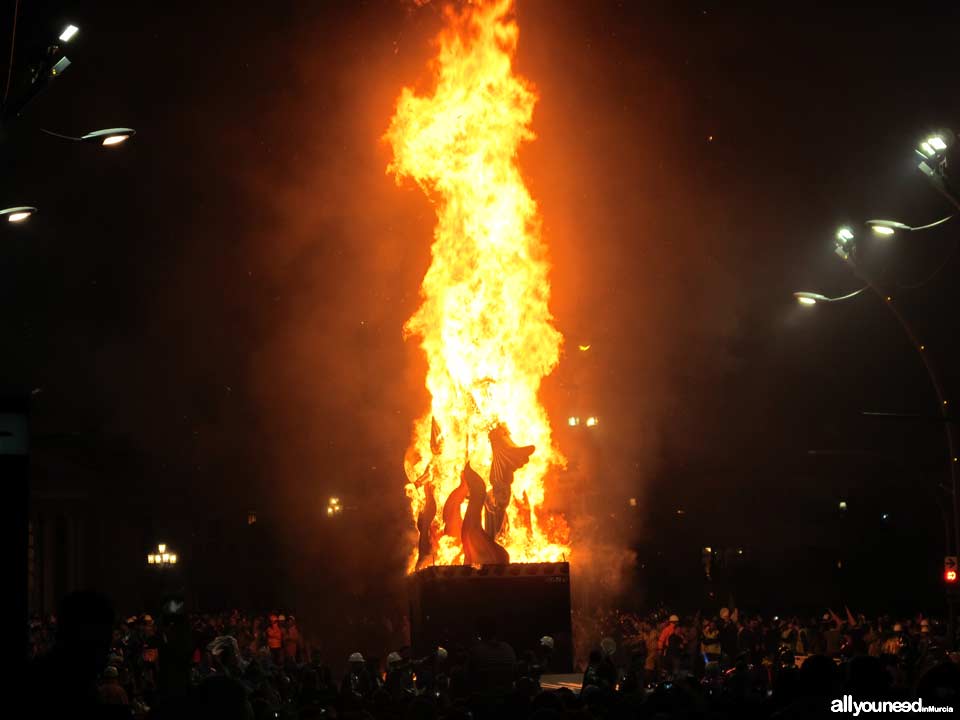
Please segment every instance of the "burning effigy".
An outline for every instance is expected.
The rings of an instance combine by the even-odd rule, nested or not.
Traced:
[[[399,183],[411,178],[434,203],[437,218],[429,267],[422,281],[420,306],[403,328],[407,337],[417,338],[429,364],[425,380],[431,399],[430,407],[414,423],[411,445],[405,458],[406,490],[420,537],[410,556],[409,571],[435,565],[557,562],[569,557],[568,528],[563,517],[545,506],[547,472],[564,464],[553,440],[549,418],[538,397],[541,382],[558,364],[562,340],[550,311],[549,263],[537,207],[524,182],[518,162],[520,145],[534,139],[531,125],[537,90],[513,69],[519,31],[512,0],[491,0],[444,8],[445,27],[436,39],[437,54],[429,65],[430,89],[419,94],[412,88],[403,88],[385,138],[394,153],[388,169]]]

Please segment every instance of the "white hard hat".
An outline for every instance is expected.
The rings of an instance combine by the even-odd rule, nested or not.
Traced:
[[[442,647],[437,647],[437,657],[442,661],[446,660],[448,656],[448,651]]]
[[[669,618],[669,622],[672,623],[679,623],[679,618],[676,614],[672,614]]]
[[[394,651],[388,654],[386,661],[388,666],[392,664],[402,662],[402,658],[399,653]]]
[[[540,640],[540,645],[547,648],[552,649],[554,648],[554,639],[550,636],[543,636]]]
[[[360,652],[354,652],[349,656],[348,661],[349,663],[360,662],[360,663],[364,662],[364,658]]]

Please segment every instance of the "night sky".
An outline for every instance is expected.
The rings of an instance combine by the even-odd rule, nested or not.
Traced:
[[[403,85],[423,87],[440,8],[400,2],[138,3],[21,2],[14,77],[35,47],[69,20],[82,29],[66,53],[74,63],[5,134],[1,205],[38,205],[38,217],[0,236],[1,378],[6,391],[33,390],[35,491],[82,489],[115,523],[118,543],[132,559],[161,532],[181,537],[254,507],[273,523],[277,563],[297,589],[318,572],[361,593],[402,572],[410,531],[401,464],[412,421],[426,404],[420,351],[400,336],[428,264],[434,212],[419,190],[385,175],[390,152],[381,139]],[[652,547],[693,548],[706,544],[745,546],[761,566],[781,549],[825,542],[838,499],[847,499],[858,531],[846,539],[867,554],[893,530],[910,547],[888,561],[901,570],[935,575],[944,538],[933,487],[946,477],[942,427],[933,422],[864,418],[862,410],[936,414],[935,400],[918,358],[876,296],[807,311],[790,297],[796,289],[839,295],[862,286],[831,249],[836,226],[880,217],[921,225],[949,214],[950,206],[915,169],[912,147],[929,129],[960,126],[957,70],[960,11],[953,3],[898,3],[897,9],[767,3],[762,11],[712,2],[518,2],[520,41],[517,67],[539,90],[534,140],[521,153],[521,165],[541,212],[553,263],[553,308],[568,350],[542,395],[589,500],[563,495],[570,512],[614,517],[609,541],[645,555]],[[895,294],[947,379],[948,396],[959,398],[956,261],[952,259],[930,283]],[[925,278],[956,249],[960,228],[948,224],[937,231],[865,243],[870,269],[892,288]],[[115,150],[57,142],[36,128],[74,134],[111,126],[134,126],[138,136]],[[573,405],[602,419],[589,439],[562,426]],[[322,514],[332,492],[357,509],[333,529]],[[13,3],[4,3],[4,38]]]

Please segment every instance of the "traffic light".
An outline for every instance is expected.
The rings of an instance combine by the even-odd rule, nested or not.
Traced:
[[[958,586],[958,565],[956,556],[946,556],[944,559],[944,581],[947,586]]]

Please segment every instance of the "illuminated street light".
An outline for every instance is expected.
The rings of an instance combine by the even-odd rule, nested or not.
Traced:
[[[948,131],[942,131],[937,133],[932,134],[919,143],[918,155],[919,154],[926,159],[933,159],[948,150],[953,140],[953,133]]]
[[[830,303],[841,302],[852,298],[863,292],[867,288],[865,287],[843,296],[832,298],[817,293],[802,291],[793,293],[793,297],[797,300],[799,304],[809,307],[821,303]]]
[[[569,417],[567,422],[570,427],[575,427],[580,425],[580,418],[575,416]]]
[[[121,144],[136,134],[135,130],[131,128],[121,127],[115,127],[92,131],[82,136],[78,137],[66,135],[41,128],[41,132],[57,138],[73,142],[81,142],[109,147]]]
[[[812,306],[821,301],[828,302],[829,298],[819,294],[806,292],[796,292],[793,294],[799,304],[806,306]]]
[[[591,416],[586,419],[586,423],[587,427],[595,427],[599,422],[598,418],[594,416]]]
[[[24,222],[37,212],[37,208],[30,206],[19,206],[2,209],[0,209],[0,218],[5,217],[8,222],[16,224]]]
[[[173,552],[169,552],[166,544],[160,543],[157,547],[157,552],[147,554],[147,561],[148,565],[156,566],[161,568],[175,565],[179,562],[177,554]]]
[[[897,231],[921,231],[933,228],[943,224],[950,220],[955,216],[951,215],[934,222],[920,226],[911,226],[897,221],[878,219],[874,219],[866,221],[865,225],[871,228],[875,234],[888,236],[893,234]]]
[[[841,500],[838,505],[839,510],[844,511],[847,509],[847,502],[842,500]]]
[[[76,35],[79,30],[77,26],[70,24],[63,30],[58,39],[63,42],[68,42]]]
[[[343,510],[343,507],[338,497],[333,496],[328,499],[327,512],[328,517],[341,514]]]
[[[131,128],[118,127],[93,131],[81,137],[81,141],[86,142],[99,143],[103,146],[113,146],[124,142],[136,134],[135,130]]]
[[[855,246],[855,236],[853,232],[850,228],[845,226],[838,229],[835,236],[836,240],[835,247],[835,252],[845,261],[849,260]]]

